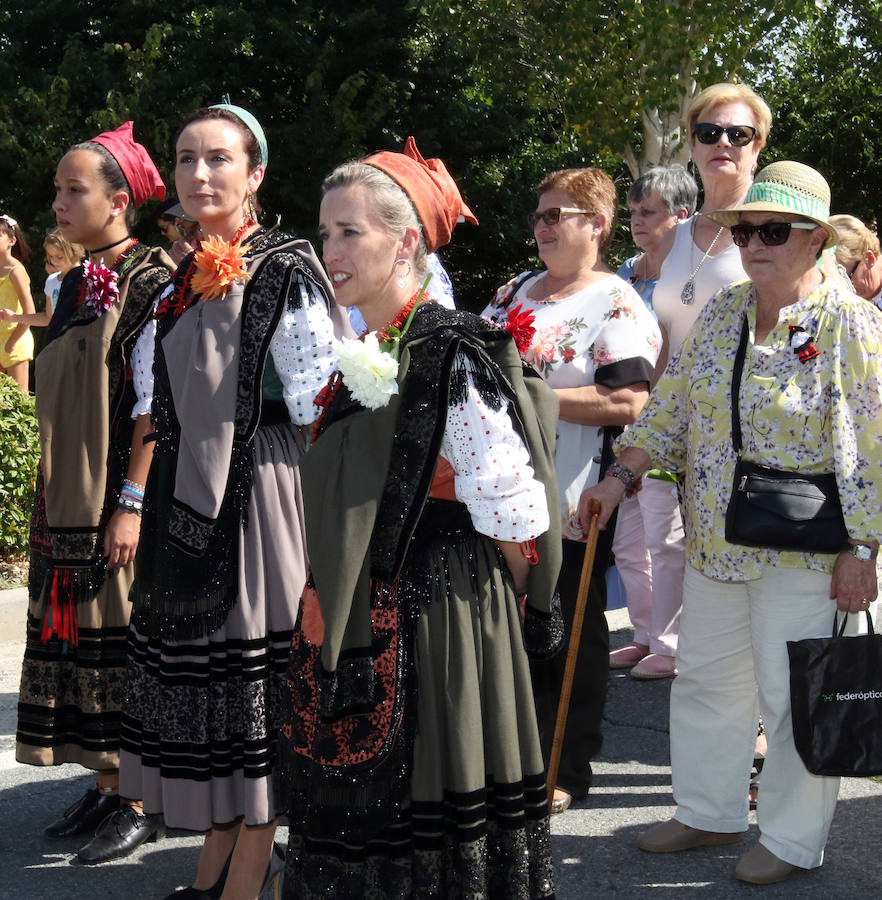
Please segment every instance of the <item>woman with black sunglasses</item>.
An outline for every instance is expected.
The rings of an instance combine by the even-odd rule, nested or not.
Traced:
[[[565,169],[548,175],[537,187],[537,210],[528,217],[545,270],[522,273],[500,289],[483,315],[514,328],[521,355],[555,391],[560,402],[555,465],[560,494],[563,537],[563,561],[558,586],[567,635],[573,620],[586,539],[576,517],[580,493],[603,471],[602,454],[610,455],[610,428],[632,423],[647,399],[661,338],[654,318],[632,286],[611,272],[602,259],[615,231],[617,200],[614,182],[598,168]],[[598,548],[589,595],[552,813],[564,812],[573,799],[585,799],[592,781],[590,760],[602,748],[601,724],[609,667],[609,634],[605,616],[606,596],[605,580],[612,534]],[[534,693],[546,765],[549,758],[566,659],[565,649],[551,660],[531,661]]]
[[[653,297],[653,307],[663,331],[664,341],[659,370],[678,353],[689,330],[712,295],[722,287],[745,277],[739,254],[728,233],[708,217],[708,213],[740,204],[752,182],[759,153],[765,145],[771,125],[771,113],[766,103],[746,85],[723,83],[705,88],[692,101],[686,114],[691,158],[698,173],[703,191],[703,202],[698,212],[678,226],[673,246],[663,264]]]
[[[882,525],[882,486],[878,482],[878,422],[882,401],[882,314],[816,265],[822,251],[838,242],[838,232],[829,221],[829,186],[819,173],[800,163],[777,162],[761,170],[742,205],[710,214],[713,221],[732,235],[749,279],[716,292],[658,383],[641,417],[619,442],[616,470],[583,496],[580,512],[585,522],[590,499],[601,502],[600,522],[606,521],[626,491],[653,464],[684,473],[684,513],[687,561],[678,649],[678,676],[671,689],[670,729],[675,817],[650,828],[637,843],[645,851],[663,853],[738,842],[748,827],[748,803],[743,787],[750,769],[758,713],[763,713],[769,752],[763,772],[763,799],[757,814],[761,840],[738,860],[734,876],[750,883],[773,883],[821,865],[840,780],[809,774],[796,750],[791,719],[787,642],[829,633],[835,612],[866,612],[877,596],[876,558]],[[804,534],[795,537],[787,522],[759,540],[744,532],[757,518],[731,498],[741,496],[751,464],[809,479],[833,472],[836,486],[831,532],[838,516],[842,535],[824,548],[808,550]]]

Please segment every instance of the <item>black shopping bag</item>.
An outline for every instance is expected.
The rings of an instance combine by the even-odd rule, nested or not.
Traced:
[[[791,709],[795,745],[808,771],[818,775],[841,776],[865,776],[882,774],[882,634],[874,634],[871,617],[867,611],[868,635],[843,637],[847,616],[843,616],[842,624],[837,633],[837,617],[834,613],[832,637],[787,641],[790,665]]]

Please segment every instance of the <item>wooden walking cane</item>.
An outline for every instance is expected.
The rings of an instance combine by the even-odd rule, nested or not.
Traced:
[[[599,535],[598,518],[601,508],[599,501],[593,499],[588,507],[591,518],[584,556],[578,593],[568,647],[567,658],[558,709],[547,775],[547,794],[549,807],[553,801],[571,695],[572,685],[579,649],[579,644],[587,599]]]

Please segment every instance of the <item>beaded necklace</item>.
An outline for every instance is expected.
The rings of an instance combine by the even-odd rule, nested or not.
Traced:
[[[397,346],[404,334],[402,330],[413,312],[417,302],[425,292],[425,285],[396,313],[396,315],[376,332],[377,340],[381,347]],[[313,401],[315,406],[319,408],[320,412],[311,429],[309,441],[310,445],[321,433],[325,416],[343,383],[343,378],[339,369],[331,375],[328,382],[319,392]],[[367,331],[359,339],[363,341]]]
[[[174,280],[174,288],[171,294],[158,305],[154,318],[159,319],[172,312],[176,319],[195,303],[199,295],[190,291],[190,286],[197,269],[197,254],[202,245],[202,240],[193,253],[189,264],[184,274],[176,273]],[[231,246],[237,246],[240,242],[246,231],[254,225],[255,221],[247,221],[242,224],[231,242]]]

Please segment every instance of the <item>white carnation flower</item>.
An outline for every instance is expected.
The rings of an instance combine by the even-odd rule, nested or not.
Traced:
[[[398,385],[396,380],[398,372],[398,361],[391,355],[382,351],[375,332],[368,332],[362,340],[344,338],[339,342],[334,342],[339,359],[339,367],[344,381],[352,396],[367,409],[375,410],[387,405],[391,396],[398,393]]]

